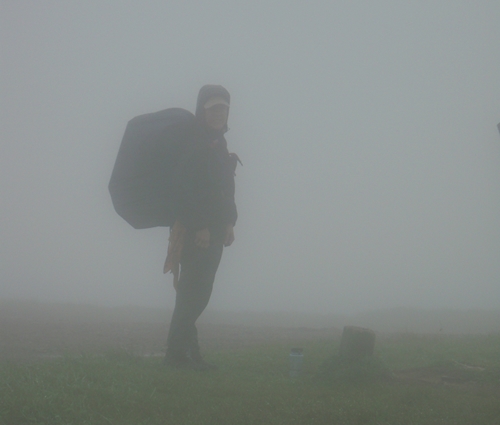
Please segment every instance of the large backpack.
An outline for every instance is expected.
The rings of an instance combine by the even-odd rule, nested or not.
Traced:
[[[172,195],[175,166],[179,158],[182,145],[194,122],[194,115],[189,111],[179,108],[171,108],[165,110],[135,117],[128,122],[119,150],[108,186],[114,207],[117,213],[136,229],[140,229],[161,226],[172,226],[175,220],[172,209]]]

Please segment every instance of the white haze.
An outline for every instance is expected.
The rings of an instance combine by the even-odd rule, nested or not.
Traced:
[[[340,314],[391,307],[474,309],[499,308],[500,292],[500,139],[496,126],[500,119],[500,1],[346,2],[318,1],[135,1],[2,1],[0,6],[1,68],[0,212],[0,297],[108,305],[130,304],[173,307],[175,295],[170,277],[162,274],[168,234],[166,229],[134,230],[114,212],[106,188],[125,126],[133,116],[175,106],[194,109],[198,88],[208,83],[225,85],[232,95],[228,143],[245,164],[237,170],[237,202],[240,214],[234,245],[225,251],[209,308],[238,311],[292,311]]]

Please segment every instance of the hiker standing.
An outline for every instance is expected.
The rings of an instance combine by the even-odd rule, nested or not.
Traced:
[[[234,197],[235,189],[234,176],[238,157],[229,153],[224,135],[228,129],[227,124],[230,102],[230,93],[223,86],[206,85],[199,91],[194,123],[189,131],[186,142],[189,147],[177,167],[174,195],[174,211],[176,220],[171,230],[169,242],[169,250],[164,271],[172,271],[174,275],[174,285],[176,289],[176,301],[168,335],[165,362],[169,366],[206,370],[216,367],[205,362],[201,355],[195,323],[207,305],[211,294],[215,277],[221,258],[224,246],[230,246],[234,240],[233,228],[238,217]]]

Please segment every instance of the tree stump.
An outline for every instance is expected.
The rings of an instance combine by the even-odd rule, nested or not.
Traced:
[[[373,330],[355,326],[345,326],[342,334],[340,348],[340,357],[347,359],[357,360],[367,356],[373,356],[375,344],[375,334]]]

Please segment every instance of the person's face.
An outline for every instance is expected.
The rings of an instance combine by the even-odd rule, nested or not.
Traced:
[[[215,130],[221,130],[226,126],[229,112],[229,107],[225,105],[221,104],[217,104],[205,109],[205,120],[208,126]]]

